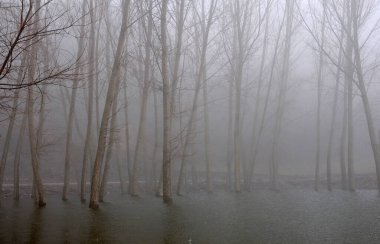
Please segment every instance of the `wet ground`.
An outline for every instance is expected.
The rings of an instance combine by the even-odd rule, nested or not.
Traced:
[[[46,209],[36,209],[31,199],[23,199],[17,204],[11,199],[3,199],[0,208],[0,243],[193,243],[339,243],[380,243],[380,198],[376,190],[364,190],[353,193],[338,191],[329,192],[325,191],[315,192],[308,190],[288,190],[278,193],[262,190],[242,194],[218,192],[210,194],[202,193],[197,194],[193,193],[182,197],[176,197],[173,204],[169,206],[163,204],[160,198],[145,196],[140,198],[122,197],[115,193],[107,196],[107,203],[102,204],[99,211],[88,210],[87,204],[81,204],[75,196],[69,202],[62,202],[58,196],[48,196]]]

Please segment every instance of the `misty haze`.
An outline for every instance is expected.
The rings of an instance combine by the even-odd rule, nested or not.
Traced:
[[[380,0],[0,0],[0,243],[338,243],[380,243]]]

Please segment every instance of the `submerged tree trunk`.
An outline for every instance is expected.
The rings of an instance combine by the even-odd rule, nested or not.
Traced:
[[[76,76],[73,81],[73,87],[70,102],[69,112],[67,124],[66,139],[65,163],[64,178],[64,183],[62,197],[63,200],[67,200],[67,194],[69,185],[70,177],[70,172],[72,139],[72,133],[74,121],[76,102],[76,97],[79,80],[79,65],[77,65],[74,72]],[[79,61],[81,56],[83,52],[84,38],[85,11],[85,1],[83,0],[82,5],[82,16],[80,32],[80,36],[78,42],[77,62]]]
[[[348,88],[347,82],[344,82],[344,86],[343,105],[343,113],[342,124],[343,122],[340,143],[340,159],[341,179],[341,184],[342,190],[347,190],[347,179],[346,158],[347,138],[347,107],[348,101],[347,86]]]
[[[104,157],[106,142],[108,131],[108,124],[110,112],[112,105],[114,99],[115,89],[117,89],[117,80],[119,79],[121,63],[122,62],[123,52],[127,36],[128,26],[128,13],[130,0],[123,0],[122,3],[122,21],[119,38],[118,40],[116,54],[115,54],[113,66],[109,82],[104,109],[102,117],[97,148],[95,162],[94,162],[91,185],[90,203],[89,206],[90,208],[97,209],[99,204],[99,196],[101,165]]]
[[[143,83],[142,100],[141,104],[139,125],[138,130],[135,148],[133,164],[131,184],[132,184],[130,194],[134,196],[138,196],[138,181],[137,183],[138,175],[138,158],[140,155],[140,146],[144,146],[145,141],[145,133],[146,115],[148,99],[149,91],[151,80],[150,81],[151,75],[151,51],[153,27],[152,1],[149,6],[148,14],[147,19],[148,17],[148,22],[146,39],[145,46],[145,51]]]
[[[203,68],[203,97],[204,117],[204,123],[205,129],[204,134],[205,152],[206,170],[206,174],[207,174],[206,178],[207,186],[207,190],[208,192],[212,192],[213,188],[212,177],[212,168],[211,170],[212,165],[210,157],[209,135],[209,114],[208,110],[207,83],[206,70],[207,69]]]
[[[6,164],[10,145],[12,134],[17,112],[18,110],[18,103],[19,99],[20,89],[16,89],[14,93],[14,95],[11,114],[10,114],[9,118],[9,122],[4,142],[2,155],[0,163],[0,194],[2,194],[3,185],[5,169]],[[21,65],[21,69],[19,70],[17,78],[17,81],[20,85],[22,82],[23,76],[25,69],[26,59],[25,54],[22,60]]]
[[[265,94],[265,99],[263,109],[261,116],[258,133],[256,139],[254,150],[252,157],[252,164],[250,176],[252,177],[254,173],[254,169],[257,156],[259,151],[259,147],[264,129],[264,126],[268,108],[270,96],[271,95],[273,80],[274,80],[276,63],[277,63],[277,57],[279,52],[280,46],[281,35],[282,31],[285,21],[286,14],[284,14],[277,34],[275,46],[274,51],[271,62],[270,69],[268,84]]]
[[[27,112],[28,114],[28,121],[29,141],[31,153],[32,164],[33,176],[36,188],[36,200],[39,206],[40,207],[44,207],[46,204],[44,200],[44,193],[42,179],[40,175],[39,166],[37,139],[34,124],[34,102],[33,87],[29,85],[28,90],[27,106],[28,106]],[[33,46],[28,56],[28,83],[31,84],[34,82],[34,78],[36,70],[38,50],[38,43],[37,46]],[[40,18],[39,10],[35,12],[37,13],[34,16],[34,24],[33,29],[37,31]],[[41,4],[41,0],[36,0],[36,4],[35,8],[36,10],[40,9]]]
[[[161,10],[161,37],[162,53],[161,68],[163,87],[163,140],[163,201],[166,203],[172,203],[171,180],[171,154],[172,156],[171,144],[171,86],[169,78],[168,59],[167,29],[167,20],[168,0],[163,0]]]
[[[117,100],[119,92],[118,93],[120,82],[120,77],[117,83],[114,96],[114,100],[112,106],[112,112],[110,126],[110,130],[109,134],[110,134],[107,147],[105,160],[104,163],[104,168],[100,187],[99,196],[99,202],[103,202],[107,184],[111,158],[116,139],[116,134],[117,110]]]
[[[20,178],[20,160],[22,148],[24,140],[24,136],[27,123],[27,118],[28,118],[27,114],[27,110],[28,106],[26,105],[25,104],[24,114],[23,112],[21,126],[20,128],[15,151],[14,166],[14,176],[13,181],[14,179],[13,185],[14,189],[13,190],[13,196],[15,200],[19,200]]]
[[[355,190],[354,184],[353,161],[353,142],[354,138],[353,127],[353,82],[354,66],[352,58],[353,53],[352,32],[352,14],[350,10],[351,8],[349,1],[347,1],[347,33],[346,48],[345,53],[346,53],[345,76],[345,81],[347,84],[348,101],[347,105],[347,109],[348,123],[347,122],[348,130],[348,146],[347,150],[348,170],[348,185],[350,192]]]
[[[319,183],[320,153],[321,155],[320,148],[320,137],[321,113],[322,91],[322,87],[323,69],[324,67],[323,60],[324,53],[323,53],[325,38],[325,31],[326,13],[325,0],[323,0],[323,17],[321,29],[321,43],[319,53],[318,78],[317,76],[317,117],[316,128],[316,142],[315,175],[315,181],[314,190],[317,191],[319,190]],[[330,185],[331,179],[330,179],[329,175],[331,174],[327,173],[328,178],[327,179],[329,187]],[[327,171],[329,171],[329,168],[327,168]]]
[[[282,67],[282,71],[280,77],[281,81],[280,82],[278,103],[277,106],[275,123],[274,136],[272,147],[271,181],[272,189],[274,190],[278,190],[278,183],[277,179],[278,175],[278,166],[279,142],[282,124],[284,110],[285,108],[286,97],[289,75],[290,52],[291,48],[292,38],[294,3],[295,0],[286,0],[286,29],[285,46]]]
[[[86,192],[88,163],[90,160],[91,148],[93,133],[93,100],[94,80],[94,68],[95,62],[94,58],[95,52],[95,20],[93,4],[93,0],[90,0],[90,17],[91,25],[90,23],[89,48],[89,77],[88,81],[89,85],[88,90],[88,105],[87,103],[88,108],[87,117],[88,115],[87,124],[86,135],[84,149],[82,164],[81,183],[81,188],[80,197],[82,202],[85,202],[86,198],[85,196]]]
[[[258,144],[256,144],[257,129],[259,120],[259,112],[261,105],[261,96],[263,81],[264,68],[266,60],[268,43],[269,18],[270,16],[269,12],[271,3],[270,1],[267,2],[266,13],[265,26],[262,51],[259,71],[258,84],[255,101],[255,105],[253,118],[252,137],[252,150],[250,163],[249,167],[248,178],[248,185],[245,186],[248,191],[251,189],[254,168],[256,161],[256,154],[255,156],[256,147],[258,147]]]
[[[335,129],[336,116],[337,110],[339,91],[339,85],[340,81],[341,71],[340,67],[342,63],[343,47],[341,46],[340,45],[338,63],[339,67],[337,67],[335,76],[336,84],[335,82],[335,87],[333,105],[331,118],[330,129],[329,137],[328,142],[328,147],[326,165],[327,183],[327,187],[329,191],[332,191],[331,167],[332,148]],[[340,37],[341,41],[343,38],[343,29],[342,29]]]
[[[373,123],[373,119],[371,111],[366,87],[364,81],[364,76],[362,66],[361,55],[360,51],[361,47],[359,44],[359,29],[358,31],[359,26],[359,22],[358,9],[361,6],[357,6],[357,1],[351,0],[351,11],[353,23],[353,43],[355,66],[357,74],[358,81],[358,85],[361,96],[365,114],[370,140],[375,162],[375,166],[376,170],[377,178],[378,191],[380,191],[380,157],[379,146],[377,142],[376,133]],[[349,172],[354,170],[352,168],[353,166],[349,164]],[[353,183],[350,183],[350,191]]]
[[[202,45],[201,49],[199,66],[197,69],[197,75],[196,79],[195,88],[189,120],[187,127],[181,163],[179,177],[177,187],[177,194],[181,195],[181,190],[183,182],[184,174],[184,170],[186,162],[186,158],[191,136],[193,132],[195,119],[198,103],[198,99],[199,93],[201,86],[201,82],[204,81],[204,86],[207,79],[203,76],[206,74],[206,59],[209,33],[215,8],[215,0],[210,3],[210,8],[208,12],[207,22],[204,16],[202,18]],[[209,160],[207,165],[208,169],[207,173],[208,175],[208,189],[211,190],[211,180],[209,177]],[[194,175],[196,169],[192,168],[192,173]],[[195,182],[197,180],[193,176],[193,184],[193,186]],[[204,99],[207,99],[207,97],[204,93]],[[208,124],[208,120],[204,122]],[[206,138],[208,141],[208,134]],[[208,92],[204,90],[203,92]],[[192,165],[194,168],[194,163]]]
[[[130,155],[130,151],[129,132],[129,127],[128,110],[128,106],[127,87],[127,83],[125,78],[124,80],[124,87],[123,91],[124,91],[124,105],[125,125],[125,132],[126,156],[126,165],[129,184],[128,187],[128,193],[132,192],[131,191],[132,183],[131,185],[132,173]]]

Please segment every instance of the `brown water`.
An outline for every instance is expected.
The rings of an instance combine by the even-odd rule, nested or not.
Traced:
[[[351,193],[339,191],[329,192],[316,192],[304,190],[296,190],[277,193],[266,191],[257,191],[239,194],[222,192],[210,194],[200,193],[175,198],[171,206],[164,205],[160,199],[147,196],[136,198],[115,195],[107,196],[109,202],[102,204],[99,212],[88,209],[87,204],[81,204],[75,196],[68,202],[62,202],[57,195],[47,198],[48,205],[43,209],[36,209],[31,199],[23,199],[16,205],[11,199],[3,200],[0,209],[0,243],[190,243],[194,244],[199,243],[380,243],[380,198],[377,191],[362,191]]]

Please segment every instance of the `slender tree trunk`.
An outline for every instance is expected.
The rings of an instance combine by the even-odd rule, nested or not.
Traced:
[[[113,149],[117,134],[116,136],[117,108],[118,104],[117,102],[119,91],[118,93],[120,82],[120,77],[118,82],[117,87],[115,90],[115,97],[112,106],[112,112],[110,126],[109,139],[107,147],[103,173],[100,187],[99,196],[99,202],[103,202],[107,184],[110,165]]]
[[[327,183],[327,187],[329,191],[332,191],[331,168],[331,160],[333,140],[335,129],[335,125],[337,109],[339,92],[339,87],[341,72],[340,68],[341,67],[337,67],[335,78],[336,82],[335,86],[334,97],[332,112],[331,118],[330,129],[328,144],[327,159],[326,163]],[[342,60],[343,50],[342,45],[339,50],[339,55],[338,62],[339,66],[342,64]],[[341,32],[341,41],[343,38],[343,29]]]
[[[148,17],[148,22],[146,39],[145,46],[145,55],[144,66],[143,85],[142,100],[140,113],[140,117],[138,131],[135,148],[133,164],[132,179],[131,181],[132,185],[131,190],[131,195],[136,196],[138,195],[138,181],[137,183],[138,175],[138,158],[140,155],[140,146],[144,147],[145,139],[145,124],[148,99],[150,85],[151,81],[150,82],[151,74],[151,50],[152,40],[153,26],[152,5],[152,1],[149,6],[148,14],[147,19]],[[145,159],[144,162],[146,164]]]
[[[358,82],[359,89],[361,96],[367,123],[369,135],[371,143],[372,150],[374,155],[375,164],[377,177],[378,190],[380,191],[380,157],[379,146],[377,142],[376,133],[373,123],[373,119],[368,97],[367,90],[365,86],[362,65],[360,49],[358,33],[359,33],[358,26],[359,25],[358,20],[359,18],[357,10],[358,8],[356,1],[351,0],[351,8],[353,24],[353,43],[354,55],[356,67]],[[350,168],[354,166],[349,165],[349,172],[354,170]],[[352,182],[350,185],[350,191],[351,187]]]
[[[17,143],[15,151],[14,166],[14,176],[13,181],[14,179],[13,185],[14,187],[13,196],[15,200],[19,200],[20,178],[20,160],[22,148],[24,140],[24,136],[27,123],[27,118],[28,118],[27,114],[27,110],[28,106],[26,105],[25,104],[24,114],[23,112],[21,126],[19,132]]]
[[[206,170],[207,178],[206,176],[207,182],[207,191],[212,193],[213,189],[212,178],[211,162],[210,157],[209,136],[209,114],[208,110],[207,83],[206,70],[207,69],[203,68],[203,96],[204,116],[204,123],[205,129],[204,133],[205,153],[206,166]]]
[[[277,107],[276,118],[273,143],[272,148],[272,155],[271,178],[272,190],[278,190],[278,184],[277,180],[278,174],[278,158],[279,142],[285,105],[286,100],[287,86],[289,75],[290,52],[291,48],[292,38],[294,3],[294,0],[286,0],[286,34],[284,54],[283,58],[282,71],[280,76],[281,82],[280,80],[279,97]]]
[[[88,93],[88,112],[87,114],[88,116],[86,134],[82,164],[81,183],[81,188],[80,197],[82,202],[85,202],[86,198],[85,196],[86,192],[88,163],[91,157],[91,148],[93,133],[93,93],[95,80],[94,79],[94,70],[95,62],[94,58],[95,52],[95,18],[94,13],[93,0],[90,0],[90,19],[91,25],[90,23],[89,48],[89,77],[88,84],[89,82]]]
[[[265,26],[263,43],[263,47],[261,55],[261,59],[259,71],[258,84],[258,88],[256,94],[255,106],[254,113],[253,121],[252,136],[252,148],[253,148],[251,156],[251,162],[249,166],[248,179],[248,185],[246,185],[246,188],[249,192],[251,189],[253,174],[253,169],[255,165],[256,157],[254,154],[258,145],[254,142],[256,142],[257,130],[259,119],[259,112],[261,105],[261,97],[263,81],[263,76],[267,53],[268,40],[269,20],[270,15],[269,13],[271,2],[269,1],[267,2],[266,13]]]
[[[163,125],[164,129],[163,134],[163,199],[164,203],[172,203],[171,180],[171,141],[170,143],[171,137],[171,86],[169,78],[168,60],[167,27],[167,18],[168,0],[163,0],[161,10],[161,33],[162,55],[162,60],[161,69],[163,84]]]
[[[97,148],[95,162],[94,162],[91,186],[90,202],[89,207],[97,210],[99,203],[99,196],[101,165],[104,157],[106,142],[108,131],[108,124],[110,112],[112,105],[114,99],[115,89],[117,89],[117,81],[119,78],[121,65],[125,43],[127,38],[128,20],[128,13],[130,0],[123,0],[122,3],[122,22],[115,56],[112,70],[109,82],[104,109],[102,117]]]
[[[278,57],[278,53],[280,48],[280,43],[282,30],[284,25],[285,21],[286,14],[284,14],[277,34],[275,46],[273,56],[271,62],[270,69],[270,73],[269,77],[268,84],[265,94],[265,99],[263,109],[259,126],[258,134],[256,138],[255,146],[252,158],[252,162],[253,162],[250,175],[253,176],[254,172],[254,168],[256,163],[256,159],[259,151],[259,147],[262,136],[264,129],[265,120],[268,108],[270,96],[271,94],[273,81],[274,79],[274,73]]]
[[[178,15],[176,15],[177,19],[176,20],[176,35],[174,64],[172,81],[171,94],[171,110],[172,116],[174,115],[175,111],[175,105],[176,105],[175,101],[178,84],[179,78],[179,67],[181,59],[182,51],[182,43],[184,26],[185,18],[185,0],[179,0],[179,5]]]
[[[132,185],[131,183],[132,175],[131,163],[130,156],[130,152],[129,133],[129,128],[128,109],[128,104],[127,87],[127,83],[125,79],[124,90],[124,101],[125,105],[124,106],[125,122],[125,126],[126,154],[126,165],[129,184],[128,187],[128,192],[131,193],[131,189]]]
[[[71,96],[70,101],[70,105],[68,119],[67,124],[66,141],[65,160],[64,183],[62,197],[63,200],[67,200],[67,194],[69,185],[70,177],[70,172],[72,141],[72,134],[74,121],[76,102],[76,97],[79,80],[79,65],[77,65],[74,72],[76,76],[73,81],[73,87]],[[82,3],[82,16],[80,32],[80,36],[78,42],[77,62],[79,61],[81,56],[83,52],[84,36],[85,12],[85,1],[83,0]]]
[[[347,109],[348,100],[347,83],[348,82],[344,82],[344,86],[343,107],[343,113],[342,124],[343,122],[340,143],[340,159],[341,179],[341,184],[342,190],[347,190],[347,179],[346,158],[347,138]]]
[[[230,191],[232,187],[232,168],[231,170],[232,164],[232,141],[233,129],[232,131],[233,125],[233,88],[234,90],[232,78],[229,83],[229,87],[228,108],[228,129],[227,148],[226,152],[227,156],[226,158],[227,168],[227,172],[226,183],[227,191]]]
[[[36,198],[39,207],[44,207],[46,204],[44,200],[44,193],[42,179],[40,175],[39,166],[38,150],[37,139],[34,124],[34,102],[33,87],[29,85],[28,90],[28,97],[27,102],[28,110],[28,120],[29,142],[31,151],[32,165],[34,180],[36,188]],[[28,83],[31,84],[33,83],[36,70],[36,66],[38,51],[38,45],[35,45],[29,53],[28,58]],[[39,10],[35,12],[37,13],[34,16],[34,24],[33,29],[37,31],[40,18]],[[41,5],[41,0],[36,0],[35,10],[39,9]]]
[[[180,195],[183,183],[185,163],[189,144],[191,139],[191,135],[193,132],[195,119],[198,103],[198,99],[199,93],[201,86],[201,82],[204,81],[204,85],[206,85],[206,79],[204,76],[206,73],[206,61],[208,42],[209,33],[212,22],[212,18],[214,13],[215,6],[215,0],[210,3],[210,8],[208,14],[207,23],[204,15],[202,21],[202,45],[201,49],[199,66],[197,70],[197,75],[195,85],[195,89],[193,98],[193,102],[187,127],[185,140],[184,142],[183,151],[178,182],[177,187],[177,194]],[[210,163],[208,158],[206,157],[208,170],[207,172],[208,176],[208,189],[211,190],[211,176],[209,179],[209,169]],[[192,165],[192,172],[193,176],[195,175],[194,162]],[[205,139],[208,145],[208,134]],[[193,186],[195,183],[196,179],[193,177]],[[208,99],[205,93],[204,95],[204,99]],[[208,124],[208,120],[204,122]],[[203,89],[208,89],[205,86]],[[207,92],[206,90],[202,92]],[[206,147],[206,152],[208,149]],[[208,157],[208,155],[205,156]]]
[[[352,58],[353,53],[352,32],[352,14],[350,10],[351,6],[349,1],[347,1],[347,33],[346,48],[345,52],[346,56],[345,73],[345,82],[347,83],[348,101],[347,107],[348,125],[348,146],[347,151],[348,157],[347,155],[348,165],[348,186],[350,191],[355,191],[354,183],[353,174],[354,176],[353,169],[353,142],[354,138],[353,127],[353,80],[354,66]]]
[[[325,39],[325,31],[326,13],[325,0],[323,0],[323,17],[321,29],[321,44],[319,54],[318,76],[317,79],[317,118],[316,127],[317,125],[316,132],[316,156],[315,160],[316,164],[315,173],[315,183],[314,187],[315,191],[319,191],[319,184],[320,153],[321,155],[320,148],[320,130],[321,118],[320,114],[321,114],[322,91],[322,83],[324,66],[323,63],[324,58],[322,57],[324,56],[323,51]],[[327,181],[329,186],[331,181],[329,177],[329,173],[327,173],[328,177]]]
[[[15,120],[18,109],[18,105],[20,89],[16,89],[14,93],[14,95],[11,114],[10,114],[9,118],[9,122],[4,142],[0,165],[0,193],[2,193],[4,179],[4,175],[6,163],[10,145]],[[20,84],[22,81],[23,75],[25,70],[26,56],[22,57],[21,68],[18,73],[17,82]]]

